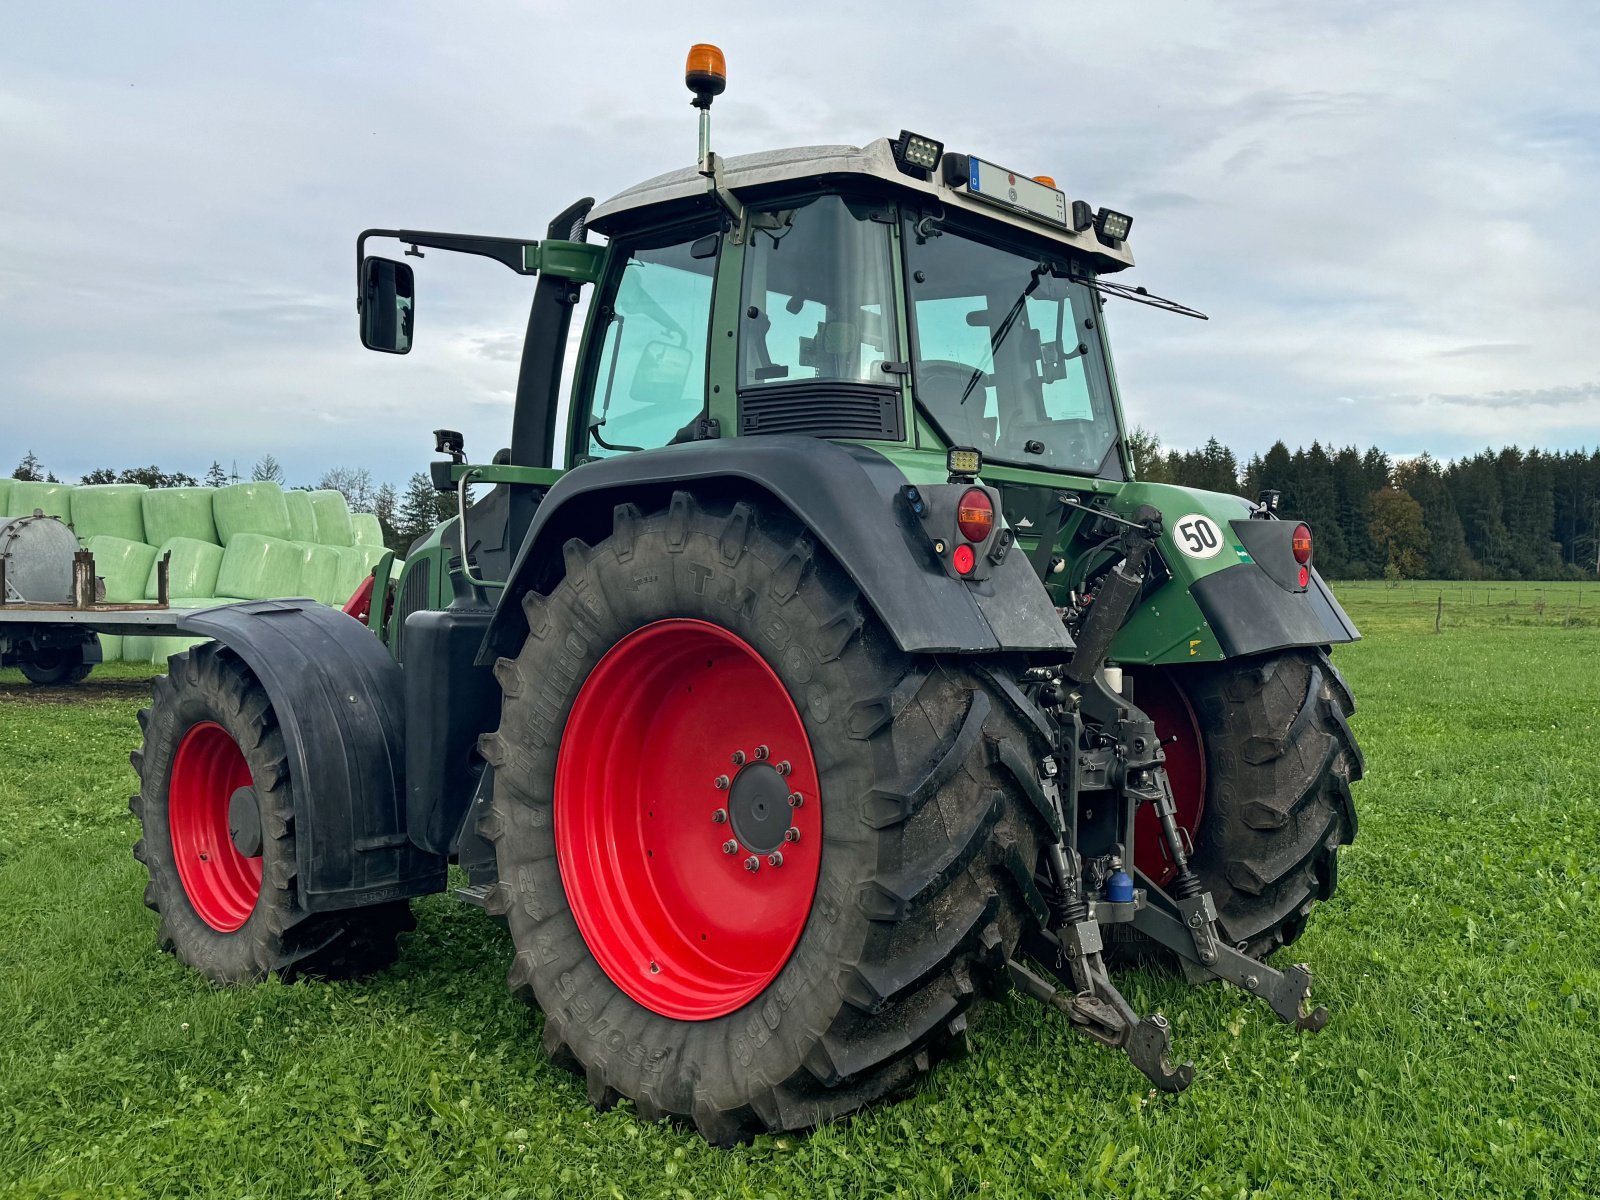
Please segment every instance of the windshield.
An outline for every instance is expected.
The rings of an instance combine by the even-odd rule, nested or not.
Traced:
[[[915,391],[922,406],[953,445],[978,447],[988,459],[1090,475],[1097,474],[1117,439],[1115,407],[1093,293],[1084,283],[1067,278],[1066,265],[979,242],[948,230],[920,238],[909,222],[905,236],[913,323]]]

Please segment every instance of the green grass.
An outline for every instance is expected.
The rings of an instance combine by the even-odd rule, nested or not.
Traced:
[[[1600,1191],[1600,816],[1596,807],[1600,732],[1600,589],[1548,584],[1486,585],[1367,585],[1339,589],[1369,639],[1336,655],[1356,691],[1370,777],[1357,788],[1362,833],[1341,859],[1341,888],[1289,957],[1310,962],[1334,1019],[1321,1035],[1293,1035],[1240,993],[1139,973],[1123,980],[1137,1007],[1165,1011],[1198,1079],[1182,1097],[1152,1096],[1126,1062],[1071,1033],[1059,1017],[1017,997],[995,1005],[974,1023],[974,1054],[942,1068],[910,1098],[806,1137],[767,1138],[735,1151],[714,1151],[686,1132],[588,1108],[582,1084],[541,1060],[538,1014],[506,994],[507,938],[484,914],[439,897],[424,901],[398,967],[365,984],[212,989],[156,949],[126,806],[141,684],[135,667],[98,672],[112,690],[75,703],[46,703],[0,672],[0,1194],[291,1196],[1202,1196],[1589,1195]]]

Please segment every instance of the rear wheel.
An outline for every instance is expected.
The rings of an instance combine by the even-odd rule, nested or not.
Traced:
[[[1133,701],[1149,714],[1168,745],[1169,770],[1180,821],[1194,844],[1191,865],[1216,902],[1220,923],[1229,940],[1258,958],[1294,941],[1303,932],[1314,904],[1331,896],[1337,884],[1337,849],[1353,840],[1358,826],[1350,786],[1363,775],[1363,760],[1347,721],[1355,708],[1348,687],[1323,650],[1297,649],[1218,664],[1134,673]],[[1135,862],[1145,875],[1165,884],[1175,874],[1152,816],[1141,811]]]
[[[783,516],[741,502],[705,507],[679,492],[665,512],[618,507],[611,536],[593,548],[569,541],[566,576],[549,597],[526,597],[530,633],[519,656],[496,664],[505,697],[500,730],[482,741],[495,775],[494,801],[480,828],[495,845],[500,879],[489,906],[506,916],[517,954],[509,982],[544,1008],[546,1047],[556,1061],[585,1075],[595,1104],[631,1098],[644,1118],[691,1118],[707,1139],[724,1144],[766,1130],[805,1128],[860,1107],[912,1081],[961,1044],[979,997],[1004,988],[1004,958],[1039,899],[1031,878],[1037,842],[1018,783],[993,762],[998,741],[1028,736],[980,679],[959,666],[900,653],[841,571]]]
[[[79,683],[90,674],[93,664],[84,662],[83,646],[75,646],[42,651],[32,659],[21,662],[18,666],[25,678],[35,685],[67,685]]]
[[[170,658],[170,674],[154,680],[152,705],[139,714],[145,742],[130,758],[142,784],[129,806],[143,829],[133,854],[150,872],[144,903],[160,914],[160,945],[215,982],[228,984],[260,980],[270,973],[343,977],[364,974],[390,964],[396,956],[398,934],[415,926],[405,901],[348,911],[310,915],[299,906],[294,884],[293,786],[283,738],[266,690],[234,653],[210,642]]]

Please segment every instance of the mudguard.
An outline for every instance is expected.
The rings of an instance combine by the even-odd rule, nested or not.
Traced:
[[[178,626],[183,633],[214,638],[239,655],[267,690],[284,736],[294,790],[298,888],[302,904],[309,912],[351,908],[444,890],[447,861],[412,844],[406,829],[403,672],[370,630],[341,611],[304,599],[258,601],[197,611],[180,618]]]
[[[516,653],[528,631],[520,600],[530,589],[548,593],[563,571],[562,546],[575,536],[594,544],[611,532],[613,506],[624,501],[665,507],[674,489],[694,485],[701,494],[764,495],[786,508],[805,525],[850,576],[903,651],[982,653],[1020,651],[1071,654],[1072,644],[1047,593],[1021,553],[1011,553],[980,583],[948,577],[928,549],[928,536],[898,497],[906,477],[883,456],[865,446],[843,445],[811,437],[776,435],[689,443],[637,452],[585,464],[562,477],[545,497],[522,544],[480,652],[479,663]]]

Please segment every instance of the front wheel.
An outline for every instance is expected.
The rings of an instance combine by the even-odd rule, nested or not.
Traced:
[[[494,803],[479,828],[494,843],[500,877],[489,906],[506,916],[516,955],[509,982],[544,1009],[546,1048],[557,1062],[585,1075],[595,1104],[630,1098],[643,1118],[688,1117],[709,1141],[726,1144],[765,1130],[803,1129],[856,1109],[912,1082],[962,1043],[979,998],[1004,988],[1004,961],[1030,911],[1043,912],[1031,875],[1038,844],[1018,782],[997,764],[996,745],[1029,736],[982,679],[958,664],[900,653],[842,571],[785,514],[743,503],[703,504],[681,491],[662,512],[618,506],[610,537],[594,547],[568,542],[566,576],[549,597],[526,597],[530,632],[519,655],[495,667],[505,695],[500,729],[481,743],[494,772]]]
[[[76,684],[87,678],[91,672],[93,664],[84,661],[83,647],[79,645],[42,651],[35,657],[18,664],[25,678],[35,685],[43,686]]]
[[[1316,902],[1328,899],[1336,889],[1338,848],[1353,841],[1358,826],[1350,786],[1363,774],[1363,759],[1347,721],[1355,707],[1349,689],[1324,650],[1294,649],[1212,665],[1132,672],[1134,703],[1145,710],[1168,745],[1168,770],[1181,822],[1193,841],[1192,867],[1215,900],[1222,929],[1231,942],[1260,958],[1300,937]],[[1135,865],[1147,876],[1163,884],[1175,875],[1152,814],[1140,811]]]
[[[333,913],[307,914],[296,895],[293,785],[284,740],[266,690],[235,653],[213,642],[171,657],[169,675],[155,679],[151,706],[140,713],[144,746],[130,756],[141,785],[129,804],[143,831],[133,854],[149,871],[144,903],[160,915],[159,944],[214,982],[228,984],[258,981],[268,974],[343,977],[365,974],[395,961],[398,934],[415,926],[406,900]]]

